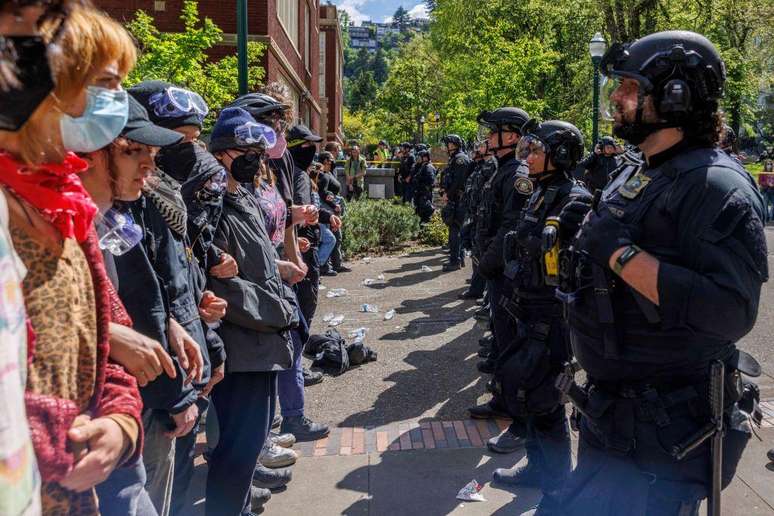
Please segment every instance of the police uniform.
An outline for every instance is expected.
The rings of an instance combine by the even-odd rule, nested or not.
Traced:
[[[516,322],[516,334],[501,348],[496,378],[507,408],[514,418],[523,420],[526,431],[527,466],[510,473],[510,480],[515,484],[541,487],[544,494],[538,514],[547,514],[556,509],[564,480],[571,471],[570,435],[563,404],[555,382],[569,356],[569,341],[561,303],[554,293],[560,283],[559,266],[560,254],[571,242],[560,242],[558,216],[565,205],[574,199],[591,197],[588,191],[569,175],[583,152],[582,136],[579,130],[566,122],[550,121],[535,125],[521,141],[527,148],[532,140],[544,146],[555,167],[532,177],[535,186],[522,212],[515,230],[508,233],[504,240],[505,277],[513,288],[502,306]],[[508,470],[497,470],[495,480],[504,481]]]
[[[444,173],[442,186],[447,198],[447,203],[443,210],[444,222],[449,228],[449,238],[448,242],[450,255],[449,265],[459,264],[464,261],[460,232],[465,217],[464,194],[465,183],[471,168],[472,161],[462,150],[458,150],[450,159]]]
[[[415,163],[415,159],[413,153],[409,153],[401,158],[400,167],[398,173],[401,179],[402,191],[401,190],[402,198],[404,203],[411,203],[413,200],[413,183],[406,180],[411,178]]]
[[[578,463],[567,484],[562,503],[562,515],[696,515],[700,501],[707,496],[711,485],[711,459],[709,439],[679,460],[679,455],[711,418],[709,397],[711,364],[725,363],[725,389],[722,486],[729,484],[751,432],[748,415],[740,410],[740,402],[754,408],[755,388],[742,385],[738,370],[756,374],[734,344],[754,326],[762,283],[767,280],[767,253],[763,226],[764,210],[762,198],[746,170],[720,150],[687,138],[671,148],[649,158],[646,166],[627,166],[605,190],[600,203],[581,228],[569,270],[574,284],[564,296],[570,327],[572,351],[587,376],[587,386],[572,397],[579,413],[580,441]],[[595,254],[595,238],[617,239],[627,230],[633,243],[658,260],[658,307],[617,276]],[[671,78],[679,77],[681,58],[696,49],[702,59],[715,58],[709,65],[692,68],[703,72],[722,69],[722,62],[709,42],[694,33],[657,33],[632,44],[615,65],[627,69],[627,58],[646,63],[640,73],[667,52],[664,66]],[[719,96],[718,90],[705,87],[705,96]]]
[[[412,182],[414,190],[414,203],[416,212],[423,224],[429,221],[434,211],[432,200],[433,195],[432,191],[435,179],[436,170],[431,162],[423,163],[420,161],[416,162],[418,166],[412,176]]]
[[[498,163],[494,157],[488,156],[474,162],[473,169],[466,182],[464,195],[465,217],[461,234],[463,248],[470,250],[473,258],[473,271],[469,289],[462,295],[468,298],[480,297],[484,293],[485,285],[485,280],[478,270],[478,261],[480,257],[480,253],[476,236],[477,213],[482,201],[483,187],[496,171]]]

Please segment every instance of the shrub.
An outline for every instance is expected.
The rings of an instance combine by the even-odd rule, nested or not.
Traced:
[[[356,253],[393,248],[415,238],[419,232],[419,219],[415,214],[413,208],[407,205],[395,204],[388,200],[360,200],[348,204],[343,226],[343,250],[348,253]]]
[[[440,211],[436,210],[432,216],[430,221],[422,227],[419,233],[419,239],[423,244],[431,246],[438,246],[446,244],[448,240],[448,227],[443,223],[440,215]]]

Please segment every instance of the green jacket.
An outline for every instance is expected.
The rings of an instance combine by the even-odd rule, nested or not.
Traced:
[[[366,159],[361,155],[356,161],[351,157],[346,160],[344,167],[345,178],[355,178],[359,174],[365,175],[367,167]],[[364,182],[364,177],[354,179],[354,183],[362,186]]]

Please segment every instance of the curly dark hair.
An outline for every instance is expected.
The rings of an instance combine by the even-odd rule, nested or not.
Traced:
[[[717,146],[720,141],[724,123],[722,113],[716,100],[695,103],[693,111],[682,126],[686,139],[692,142],[703,146],[712,147]]]

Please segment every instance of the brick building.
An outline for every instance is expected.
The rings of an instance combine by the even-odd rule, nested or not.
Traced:
[[[248,24],[249,40],[263,42],[267,46],[262,65],[266,68],[266,81],[278,81],[287,85],[291,93],[297,120],[306,124],[316,132],[336,135],[340,138],[340,106],[331,106],[331,100],[335,103],[342,103],[340,72],[338,81],[323,89],[318,82],[321,78],[327,79],[334,73],[327,70],[322,74],[319,69],[322,55],[319,45],[321,29],[329,33],[328,20],[324,29],[318,25],[318,15],[332,8],[336,18],[335,7],[319,5],[320,0],[248,0]],[[167,32],[182,30],[182,23],[179,18],[184,0],[94,0],[96,5],[120,21],[129,21],[137,10],[143,10],[153,17],[159,30]],[[232,0],[198,0],[200,16],[212,19],[224,32],[224,43],[211,51],[211,57],[217,58],[232,54],[236,51],[236,2]],[[336,49],[328,51],[331,39],[340,49],[341,45],[340,28],[338,36],[326,37],[326,54],[336,55]],[[326,98],[324,106],[320,98]],[[331,118],[330,113],[339,113]],[[328,120],[322,120],[327,115]]]
[[[336,7],[332,5],[322,5],[319,9],[319,26],[320,30],[319,39],[319,96],[322,107],[323,117],[320,134],[328,141],[343,143],[342,119],[343,105],[343,70],[344,62],[342,33],[338,18],[338,13]]]

